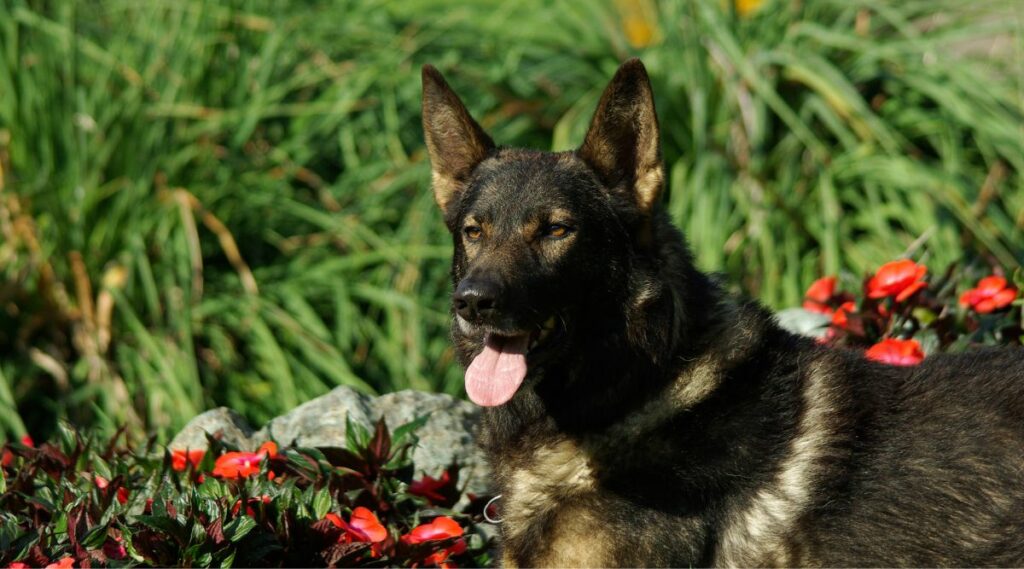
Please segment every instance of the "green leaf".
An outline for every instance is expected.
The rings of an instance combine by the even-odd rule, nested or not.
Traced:
[[[141,563],[146,559],[134,548],[133,539],[133,532],[131,528],[122,526],[121,528],[122,536],[122,543],[124,546],[128,555],[134,560]]]
[[[183,544],[187,543],[187,536],[185,527],[175,519],[166,516],[154,515],[140,515],[136,517],[136,521],[154,530],[174,538],[179,544]]]
[[[212,552],[206,551],[194,559],[194,565],[200,567],[208,567],[212,564],[213,558]]]
[[[415,417],[417,418],[396,428],[393,432],[392,436],[394,445],[397,446],[403,443],[405,438],[411,436],[415,436],[415,433],[426,423],[429,418],[428,414]]]
[[[220,562],[219,566],[223,569],[232,567],[236,556],[237,550],[235,549],[231,549],[227,556]]]
[[[325,515],[329,512],[332,504],[332,499],[329,490],[325,487],[315,493],[311,504],[311,508],[313,513],[314,519],[318,520],[323,519]]]
[[[54,525],[54,532],[58,534],[67,534],[67,525],[68,521],[66,512],[61,511],[57,516]]]
[[[354,453],[359,454],[362,450],[366,448],[370,435],[366,427],[351,420],[350,414],[346,414],[346,447]]]
[[[196,520],[192,520],[189,525],[190,533],[190,543],[202,546],[209,540],[209,537],[204,526]]]
[[[927,308],[921,307],[915,307],[912,311],[912,315],[924,326],[930,325],[936,318],[936,314]]]
[[[224,536],[230,541],[236,543],[243,539],[247,535],[256,527],[256,522],[249,516],[243,515],[236,518],[224,526]]]
[[[80,540],[82,545],[87,549],[93,550],[101,548],[107,538],[107,528],[105,525],[101,525],[91,528]]]

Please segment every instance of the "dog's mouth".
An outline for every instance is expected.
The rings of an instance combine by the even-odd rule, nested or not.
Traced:
[[[487,332],[484,338],[484,349],[475,357],[466,370],[465,381],[467,393],[472,401],[478,405],[491,407],[501,405],[509,401],[516,393],[527,375],[527,356],[535,357],[544,351],[558,334],[556,318],[552,317],[541,326],[530,332],[507,334]]]

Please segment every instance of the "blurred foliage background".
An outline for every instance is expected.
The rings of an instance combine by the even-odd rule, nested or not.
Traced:
[[[1,0],[0,15],[0,428],[5,434],[46,436],[58,418],[107,431],[126,422],[133,432],[167,435],[203,409],[227,404],[258,423],[342,384],[377,393],[409,387],[460,394],[462,381],[447,340],[449,240],[432,201],[419,119],[419,66],[428,61],[442,69],[484,126],[503,144],[567,150],[578,144],[601,91],[623,58],[641,56],[653,77],[669,173],[667,208],[689,237],[703,269],[724,272],[736,287],[777,308],[798,304],[805,286],[821,274],[862,274],[907,253],[939,270],[954,261],[1017,268],[1024,257],[1024,40],[1019,0],[898,0],[624,0],[619,2],[522,0],[439,1],[157,0],[45,1]]]

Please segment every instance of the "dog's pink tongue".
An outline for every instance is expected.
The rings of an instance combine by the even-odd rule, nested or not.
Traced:
[[[466,370],[465,379],[466,390],[471,400],[480,406],[495,406],[504,404],[512,398],[522,383],[527,373],[526,354],[529,338],[528,334],[509,337],[498,337],[488,334],[485,340],[485,346],[482,352],[474,359]]]

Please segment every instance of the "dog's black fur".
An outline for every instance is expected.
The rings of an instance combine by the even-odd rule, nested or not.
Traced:
[[[485,335],[535,337],[554,316],[557,324],[527,356],[529,374],[510,401],[485,410],[481,436],[503,498],[503,565],[609,566],[806,565],[845,566],[1024,565],[1024,358],[1021,351],[982,351],[956,356],[932,356],[914,368],[884,366],[783,331],[760,305],[733,300],[710,278],[696,269],[680,234],[656,205],[663,178],[653,100],[644,65],[633,59],[622,66],[602,98],[583,146],[575,152],[552,153],[496,147],[432,66],[423,68],[423,124],[433,169],[435,195],[454,238],[455,344],[465,366],[482,352]]]

